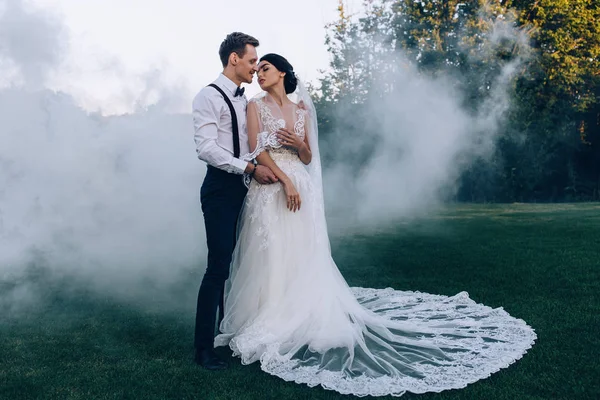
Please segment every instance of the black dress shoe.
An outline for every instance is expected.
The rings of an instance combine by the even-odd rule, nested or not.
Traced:
[[[196,363],[209,370],[222,370],[227,368],[227,363],[219,358],[219,356],[215,353],[214,349],[201,349],[196,351],[195,360]]]

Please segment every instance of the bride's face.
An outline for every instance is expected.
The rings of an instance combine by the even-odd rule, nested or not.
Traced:
[[[281,72],[275,68],[272,64],[266,61],[261,61],[258,66],[258,82],[262,90],[266,90],[272,87],[276,87],[278,85],[283,85],[283,81],[285,73]]]

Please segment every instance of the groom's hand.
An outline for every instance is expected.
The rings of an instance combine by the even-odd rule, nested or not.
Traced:
[[[253,175],[254,179],[261,184],[271,184],[277,182],[278,180],[277,176],[272,172],[270,168],[262,165],[257,165],[255,171]]]

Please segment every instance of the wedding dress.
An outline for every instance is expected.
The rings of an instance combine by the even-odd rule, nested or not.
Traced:
[[[349,287],[332,259],[324,214],[321,174],[315,111],[305,89],[301,87],[297,97],[304,106],[295,108],[294,116],[285,115],[269,95],[264,94],[251,100],[257,110],[261,128],[256,153],[266,151],[277,165],[293,182],[302,199],[301,209],[295,213],[288,210],[282,184],[262,185],[252,180],[239,221],[238,240],[226,289],[225,316],[220,326],[221,333],[215,339],[215,346],[228,345],[244,365],[259,361],[263,371],[287,380],[358,396],[402,395],[406,392],[418,393],[435,392],[463,387],[508,366],[523,356],[536,340],[535,332],[524,321],[511,316],[501,308],[491,308],[471,300],[465,291],[451,297],[417,292]],[[313,157],[312,163],[305,167],[296,151],[280,146],[274,134],[277,129],[286,125],[302,138],[307,134]]]

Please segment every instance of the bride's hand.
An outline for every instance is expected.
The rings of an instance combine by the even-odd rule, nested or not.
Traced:
[[[304,140],[293,132],[285,128],[282,128],[277,131],[277,138],[280,143],[285,146],[295,149],[299,151],[304,144]]]
[[[287,203],[287,207],[290,211],[294,212],[300,209],[301,203],[301,199],[299,194],[295,187],[291,182],[288,181],[283,183],[283,187],[286,195]]]

